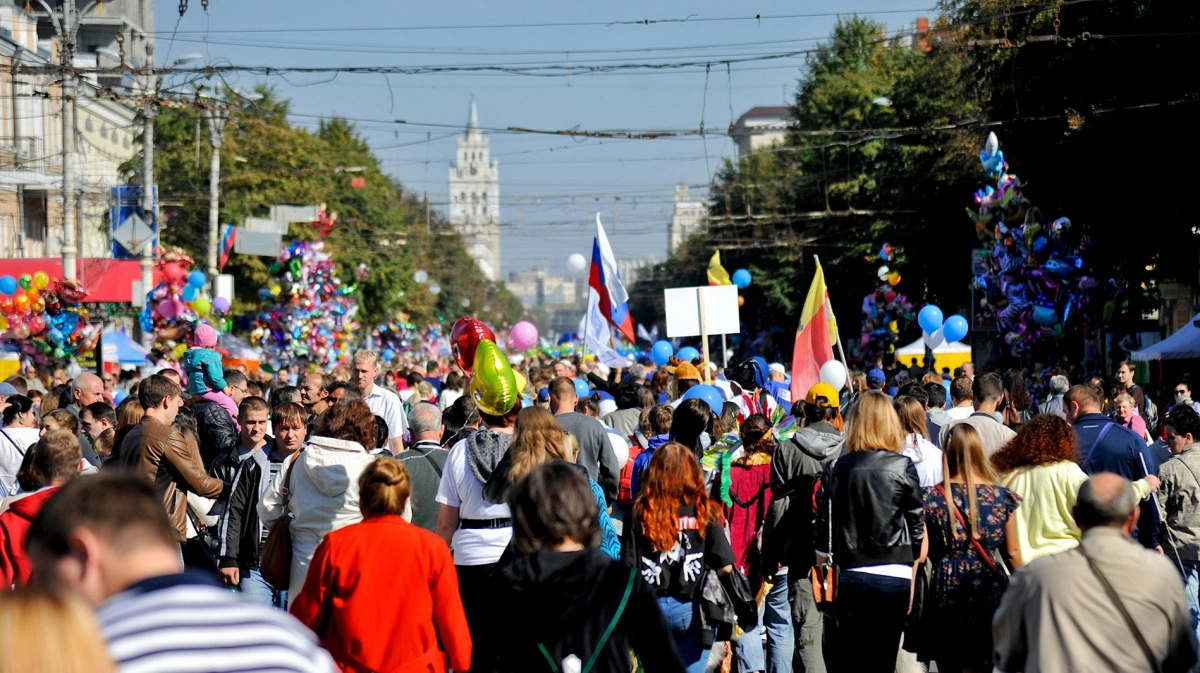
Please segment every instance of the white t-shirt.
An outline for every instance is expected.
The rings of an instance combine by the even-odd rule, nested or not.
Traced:
[[[951,419],[956,421],[964,419],[972,415],[974,412],[973,406],[965,406],[963,407],[951,407],[946,409],[946,413],[950,416]]]
[[[373,414],[382,417],[387,424],[389,440],[403,437],[407,429],[402,403],[398,395],[394,392],[376,384],[372,386],[371,392],[364,395],[364,400]]]
[[[511,514],[507,504],[493,504],[483,497],[483,485],[469,467],[466,443],[465,439],[456,443],[450,450],[443,468],[436,499],[438,503],[459,508],[459,519],[494,519],[509,518]],[[469,529],[461,528],[453,533],[452,543],[455,565],[476,566],[498,562],[512,536],[512,527],[494,529]]]
[[[901,453],[912,460],[916,468],[921,486],[926,489],[934,487],[943,482],[943,452],[934,445],[927,439],[914,433],[906,438],[905,447]]]
[[[620,465],[624,466],[628,460],[630,449],[630,445],[627,439],[614,429],[609,427],[605,426],[605,431],[612,449]]]
[[[3,434],[0,434],[0,488],[3,488],[5,493],[11,493],[15,491],[16,476],[28,448],[39,440],[39,432],[38,428],[13,427],[7,427],[2,429]]]

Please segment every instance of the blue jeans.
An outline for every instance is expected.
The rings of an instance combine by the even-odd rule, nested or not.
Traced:
[[[1194,629],[1200,639],[1200,561],[1182,561],[1182,569],[1186,598]]]
[[[911,580],[852,571],[842,571],[838,578],[838,595],[834,606],[835,618],[825,633],[824,651],[826,667],[830,673],[893,673],[910,598]]]
[[[276,590],[269,584],[265,580],[258,569],[251,569],[242,574],[238,587],[239,592],[243,594],[246,599],[257,603],[282,609],[286,609],[287,601],[287,592]]]
[[[672,597],[658,597],[657,600],[663,615],[669,626],[687,673],[704,673],[709,656],[709,650],[702,645],[702,627],[700,617],[693,602],[680,601]]]
[[[789,599],[788,574],[778,574],[775,579],[775,583],[768,592],[763,605],[760,609],[760,618],[761,628],[766,628],[766,669],[767,673],[791,673],[794,644],[794,633],[791,621],[791,607]]]

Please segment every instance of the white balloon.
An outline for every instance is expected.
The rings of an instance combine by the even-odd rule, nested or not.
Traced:
[[[437,295],[440,293],[441,289],[440,285],[435,282],[430,284],[428,288],[432,294]]]
[[[467,308],[470,306],[470,302],[469,298],[463,298],[461,302],[461,304],[463,308]]]
[[[574,273],[580,273],[586,268],[586,261],[584,256],[578,253],[574,253],[569,256],[567,260],[567,265],[569,270]]]
[[[821,366],[819,377],[821,382],[826,383],[838,390],[844,388],[848,378],[846,368],[840,361],[834,360],[830,360]]]
[[[935,349],[941,345],[944,341],[943,328],[939,328],[937,331],[931,334],[927,333],[923,334],[923,340],[925,345],[930,349]]]
[[[889,266],[883,265],[878,268],[877,272],[877,276],[880,281],[886,281],[890,272]]]
[[[422,269],[418,270],[414,273],[414,280],[418,283],[425,283],[428,279],[428,272]]]

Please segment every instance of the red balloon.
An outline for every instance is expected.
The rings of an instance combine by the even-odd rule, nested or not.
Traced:
[[[496,341],[494,333],[487,325],[473,318],[464,317],[457,320],[452,329],[451,336],[452,351],[458,365],[467,375],[471,375],[477,347],[482,339]]]

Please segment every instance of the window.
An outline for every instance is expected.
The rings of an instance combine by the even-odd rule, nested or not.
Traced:
[[[25,236],[27,240],[40,242],[45,241],[48,225],[48,215],[46,197],[46,193],[39,191],[27,191],[24,196],[24,226]]]

